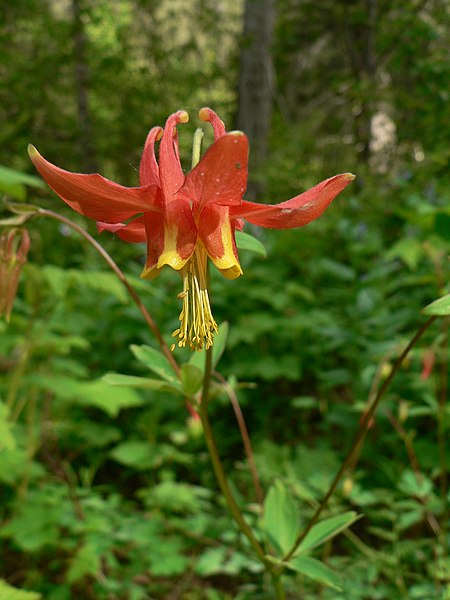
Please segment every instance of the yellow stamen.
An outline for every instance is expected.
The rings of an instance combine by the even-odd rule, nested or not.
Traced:
[[[219,330],[212,314],[209,299],[207,281],[207,254],[203,246],[198,244],[193,255],[181,272],[183,279],[183,290],[178,296],[183,302],[182,310],[179,317],[181,326],[172,333],[173,337],[178,337],[178,346],[183,347],[187,345],[193,350],[201,351],[205,345],[207,349],[213,345],[213,335]]]

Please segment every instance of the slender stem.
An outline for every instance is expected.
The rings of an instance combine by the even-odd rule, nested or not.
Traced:
[[[448,495],[448,481],[446,451],[445,416],[447,394],[448,388],[448,371],[449,355],[448,351],[449,341],[449,325],[450,319],[446,317],[441,320],[442,332],[442,341],[440,347],[440,351],[439,360],[440,364],[438,390],[438,398],[439,402],[438,411],[438,433],[437,431],[438,440],[440,471],[440,481],[441,495],[443,506],[443,517],[442,519],[444,539],[447,531],[448,515],[449,510]]]
[[[282,584],[281,576],[277,576],[273,575],[272,578],[274,588],[275,592],[275,596],[276,600],[285,600],[286,598],[285,592],[284,588]]]
[[[220,380],[229,398],[233,408],[239,428],[253,482],[256,498],[259,504],[262,506],[264,502],[264,495],[261,486],[250,439],[244,416],[241,409],[237,395],[231,386],[223,376],[220,373],[216,372],[214,374],[216,378]]]
[[[391,371],[378,391],[370,407],[364,415],[354,438],[350,449],[346,457],[323,499],[305,529],[297,538],[293,547],[285,556],[282,560],[287,561],[293,555],[303,540],[315,524],[336,488],[352,459],[355,452],[367,433],[370,422],[381,400],[388,388],[392,380],[401,366],[404,360],[411,350],[431,324],[435,321],[437,317],[433,316],[426,321],[420,328],[395,361]]]
[[[205,368],[202,395],[200,407],[200,415],[203,426],[207,447],[209,452],[217,480],[231,513],[235,520],[239,528],[246,537],[261,561],[272,572],[272,566],[270,562],[266,557],[264,550],[256,538],[251,528],[246,521],[235,500],[228,485],[226,477],[218,451],[208,415],[208,402],[212,365],[212,347],[206,351]]]
[[[71,220],[57,213],[50,210],[40,208],[36,213],[39,216],[45,216],[55,219],[64,223],[82,235],[97,251],[101,255],[124,286],[142,314],[149,328],[156,338],[162,350],[177,375],[180,371],[180,368],[169,348],[165,342],[158,327],[138,295],[131,285],[128,281],[125,275],[107,252],[88,232]]]

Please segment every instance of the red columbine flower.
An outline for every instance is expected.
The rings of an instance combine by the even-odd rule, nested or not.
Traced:
[[[243,226],[242,218],[258,226],[281,229],[300,227],[319,217],[339,192],[343,190],[355,177],[348,173],[329,178],[304,193],[278,205],[270,205],[243,201],[248,176],[248,139],[242,132],[226,132],[224,124],[212,109],[202,108],[199,114],[200,118],[212,124],[215,140],[196,166],[185,176],[182,170],[179,156],[176,125],[189,121],[186,111],[178,111],[169,117],[164,128],[154,127],[148,135],[140,164],[140,187],[126,188],[108,180],[98,174],[81,174],[67,172],[44,159],[32,145],[28,153],[39,172],[53,190],[74,210],[97,221],[98,231],[107,230],[115,233],[126,242],[147,242],[147,260],[141,277],[152,280],[166,264],[179,272],[183,279],[183,290],[178,296],[184,301],[180,317],[180,328],[174,332],[180,346],[188,345],[197,350],[211,346],[217,325],[212,315],[209,301],[206,271],[208,256],[225,277],[233,279],[242,274],[235,242],[235,229]],[[155,155],[155,144],[160,141],[158,162]]]

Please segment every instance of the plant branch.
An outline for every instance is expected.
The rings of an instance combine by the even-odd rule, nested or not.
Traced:
[[[368,430],[370,422],[375,413],[380,402],[394,377],[398,371],[406,357],[428,328],[438,317],[433,316],[428,319],[419,329],[395,361],[391,371],[378,391],[370,407],[363,416],[349,451],[338,472],[332,482],[328,490],[314,514],[305,529],[297,538],[292,548],[282,560],[288,561],[295,552],[303,540],[318,520],[322,512],[336,488],[352,459],[355,452],[364,438]]]
[[[38,216],[45,216],[55,219],[64,223],[82,235],[95,249],[101,255],[124,286],[140,311],[144,318],[149,328],[155,337],[162,351],[168,360],[176,374],[179,374],[180,368],[175,359],[168,346],[165,342],[158,327],[138,295],[127,279],[125,275],[104,248],[86,231],[80,226],[71,220],[53,211],[39,208],[35,214]]]
[[[230,401],[234,411],[239,428],[253,482],[256,498],[259,504],[262,506],[264,502],[264,495],[261,486],[250,439],[244,416],[241,409],[237,395],[230,384],[228,382],[221,374],[216,371],[214,374],[217,379],[221,382]]]

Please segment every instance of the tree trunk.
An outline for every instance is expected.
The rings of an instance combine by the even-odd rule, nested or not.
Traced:
[[[72,0],[73,30],[75,84],[79,129],[80,133],[79,138],[79,145],[82,159],[84,164],[83,167],[86,171],[94,172],[98,171],[97,163],[95,159],[92,131],[88,100],[89,69],[86,57],[86,37],[82,15],[83,11],[82,0]]]
[[[244,16],[244,32],[241,49],[238,97],[237,127],[248,135],[250,146],[250,165],[251,173],[256,173],[261,167],[267,155],[267,145],[271,119],[273,102],[273,88],[274,74],[271,50],[275,20],[275,0],[246,0]],[[256,179],[251,179],[246,195],[247,199],[253,199],[263,192],[264,184]]]

